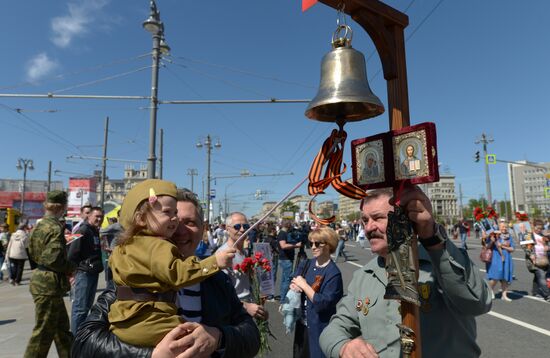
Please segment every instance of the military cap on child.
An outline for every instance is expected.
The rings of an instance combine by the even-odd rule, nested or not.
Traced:
[[[49,203],[65,205],[67,204],[67,192],[58,190],[54,190],[47,193],[47,202]]]
[[[127,228],[131,224],[134,213],[142,202],[149,199],[151,192],[151,188],[156,196],[167,195],[176,198],[177,196],[177,188],[175,184],[171,182],[158,179],[148,179],[133,187],[124,198],[120,211],[120,220],[122,227]]]

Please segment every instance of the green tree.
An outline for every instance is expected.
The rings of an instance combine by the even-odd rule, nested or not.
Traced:
[[[537,204],[533,204],[531,207],[531,217],[534,219],[541,218],[542,216],[542,211]]]
[[[281,216],[286,212],[291,212],[295,215],[298,211],[299,213],[299,206],[288,200],[281,205],[279,209]]]
[[[509,201],[499,201],[498,204],[498,211],[501,217],[505,217],[507,219],[505,220],[509,220],[513,217],[513,213],[511,207],[511,202]],[[506,217],[506,213],[508,213],[508,217]]]
[[[322,218],[328,218],[332,216],[332,211],[329,207],[325,206],[320,210],[319,217]]]
[[[361,213],[357,211],[358,212],[354,212],[349,214],[344,218],[349,222],[353,222],[354,220],[358,220],[360,219]]]

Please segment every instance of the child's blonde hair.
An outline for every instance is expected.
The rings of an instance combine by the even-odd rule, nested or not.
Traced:
[[[149,218],[150,220],[152,216],[153,207],[148,201],[144,201],[139,205],[137,209],[134,213],[131,220],[130,224],[124,231],[119,238],[118,245],[124,245],[130,243],[132,238],[136,235],[143,231],[147,229],[147,223]]]

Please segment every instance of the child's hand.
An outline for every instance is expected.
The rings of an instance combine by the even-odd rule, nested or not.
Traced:
[[[217,264],[220,269],[231,267],[233,258],[235,257],[236,249],[232,248],[227,248],[227,249],[220,251],[221,250],[216,251],[215,255]]]

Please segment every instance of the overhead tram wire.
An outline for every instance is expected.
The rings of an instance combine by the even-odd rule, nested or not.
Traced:
[[[435,11],[445,0],[440,0],[428,13],[412,31],[405,39],[405,43],[407,43],[422,26],[431,16]],[[373,74],[369,80],[369,81],[373,81],[382,71],[381,67],[377,72]],[[376,53],[376,49],[369,56],[366,61],[368,62],[368,60]],[[414,1],[414,0],[413,1],[407,8],[408,10]]]
[[[269,166],[263,165],[253,162],[245,160],[241,158],[234,157],[226,155],[224,152],[221,152],[216,155],[217,159],[218,158],[224,159],[232,161],[237,161],[241,163],[245,164],[251,167],[257,167],[265,169],[272,171],[276,171],[279,169]]]
[[[259,143],[258,143],[254,137],[249,134],[248,130],[246,130],[240,126],[234,121],[228,117],[216,106],[210,106],[213,111],[217,112],[220,117],[224,120],[228,122],[235,128],[245,135],[251,142],[261,149],[273,159],[277,162],[278,160],[276,156],[270,152]],[[169,68],[170,67],[165,67],[167,71],[171,73],[174,77],[180,81],[192,92],[199,98],[203,98],[203,96],[199,93],[191,86],[176,73]]]
[[[18,115],[22,117],[29,122],[34,125],[27,128],[36,131],[32,133],[41,138],[45,138],[58,145],[64,146],[68,149],[72,147],[76,149],[82,153],[82,151],[73,143],[57,134],[33,119],[23,113],[19,112],[15,109],[8,106],[0,103],[0,107],[4,108],[6,110],[16,117]],[[42,128],[42,130],[40,130],[35,126]],[[54,139],[53,137],[57,137],[59,140]],[[17,128],[23,130],[25,129],[19,128]],[[43,132],[46,131],[46,133]]]
[[[115,60],[111,62],[81,69],[61,74],[54,75],[38,81],[41,84],[47,83],[54,80],[61,79],[76,75],[101,69],[110,67],[119,64],[136,60],[142,58],[150,58],[151,52],[143,54],[129,58],[123,59]],[[31,85],[36,85],[36,82],[27,81],[17,84],[8,86],[0,87],[0,90],[12,89],[17,88],[23,87]]]
[[[294,160],[295,156],[299,153],[301,148],[308,142],[310,138],[318,129],[322,129],[322,124],[318,122],[315,122],[315,128],[309,132],[306,138],[302,140],[300,144],[289,158],[289,159],[285,161],[285,165],[279,170],[282,172],[290,170],[296,163],[300,158],[296,159],[296,161],[290,166],[290,162]],[[310,142],[309,148],[306,152],[316,143],[324,137],[326,137],[326,131],[322,131],[322,133],[318,137],[316,141]],[[275,184],[282,178],[273,178],[273,184]]]
[[[203,64],[213,67],[223,69],[242,74],[267,80],[278,82],[285,84],[294,85],[310,89],[315,89],[314,86],[301,83],[293,81],[285,80],[276,77],[272,77],[248,71],[227,66],[218,64],[211,63],[206,61],[199,60],[181,56],[172,56],[179,59],[196,63]]]
[[[41,138],[45,135],[37,129],[33,127],[22,127],[15,123],[6,119],[2,116],[0,116],[0,119],[7,123],[9,125],[23,132],[29,133]],[[12,109],[5,105],[0,103],[0,107],[1,107],[12,115],[17,117],[17,115]],[[61,143],[47,137],[49,139],[55,143],[57,144],[61,144]]]
[[[208,74],[204,72],[182,64],[180,64],[168,59],[162,59],[170,64],[171,64],[188,70],[203,76],[210,79],[214,80],[227,85],[228,86],[233,87],[240,90],[266,98],[271,98],[264,93],[261,93],[255,90],[248,89],[238,85],[233,82]]]
[[[127,76],[134,73],[140,72],[144,70],[149,69],[153,66],[150,65],[149,66],[145,66],[140,68],[125,72],[106,77],[91,81],[78,84],[61,89],[50,92],[50,93],[54,94],[67,91],[72,89],[79,88],[111,80],[122,77]]]
[[[314,145],[319,145],[318,143],[322,142],[324,137],[326,139],[332,130],[332,128],[326,128],[317,138],[316,140],[311,142],[309,146],[303,153],[309,153],[311,149],[312,149]],[[294,171],[293,168],[301,158],[297,158],[291,165],[286,165],[280,170],[282,171],[286,170],[290,171]],[[277,177],[273,179],[272,184],[274,185],[278,183],[281,178]],[[306,168],[307,171],[309,171],[309,168]],[[290,160],[286,162],[288,163]]]

